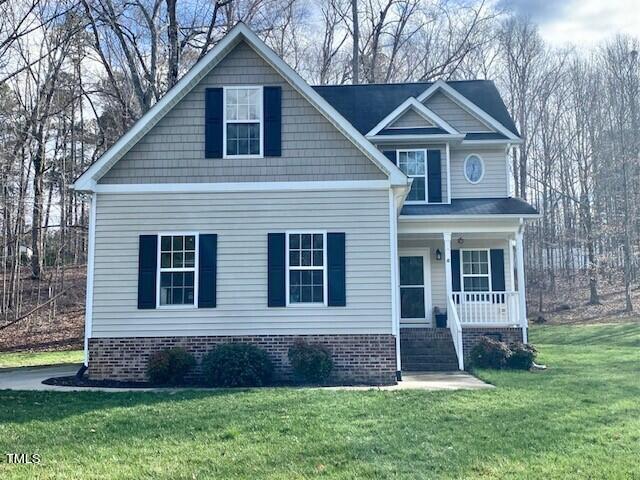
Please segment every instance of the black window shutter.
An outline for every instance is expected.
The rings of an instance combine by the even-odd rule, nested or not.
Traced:
[[[223,88],[207,88],[205,94],[205,158],[222,158],[223,154]]]
[[[493,291],[505,291],[506,288],[504,270],[504,250],[500,249],[490,249],[491,275],[491,282]]]
[[[452,291],[457,292],[461,292],[460,275],[460,250],[456,249],[451,251],[451,262],[452,284]]]
[[[138,281],[138,309],[156,309],[156,285],[157,263],[157,235],[139,235],[139,258]]]
[[[217,234],[200,234],[199,239],[198,279],[198,308],[212,308],[216,307],[216,291],[217,263]]]
[[[264,130],[264,156],[281,156],[281,102],[282,90],[280,86],[263,87]]]
[[[327,255],[328,277],[328,298],[327,300],[328,306],[346,306],[346,281],[345,258],[345,233],[327,233]]]
[[[397,161],[396,150],[388,150],[382,152],[388,159],[392,161],[392,163],[397,164]]]
[[[286,305],[285,258],[285,233],[268,233],[268,307],[283,307]]]
[[[441,169],[441,154],[440,150],[427,150],[427,163],[428,185],[428,201],[437,203],[442,202]]]

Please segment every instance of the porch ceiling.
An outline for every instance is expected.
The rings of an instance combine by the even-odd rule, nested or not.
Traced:
[[[453,239],[460,235],[477,235],[477,238],[504,238],[511,237],[521,228],[521,219],[514,218],[500,219],[449,219],[445,220],[433,219],[413,219],[404,217],[400,217],[398,224],[398,235],[420,235],[421,237],[428,236],[441,239],[444,232],[450,232]]]

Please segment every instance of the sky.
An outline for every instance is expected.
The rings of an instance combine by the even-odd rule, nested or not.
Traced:
[[[625,33],[640,37],[640,0],[498,0],[499,5],[520,14],[527,15],[539,26],[541,34],[546,41],[556,46],[574,45],[578,47],[589,47],[618,33]]]

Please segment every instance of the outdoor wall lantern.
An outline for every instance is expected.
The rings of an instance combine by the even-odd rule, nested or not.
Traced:
[[[438,248],[435,253],[435,256],[437,261],[441,261],[442,259],[442,254],[440,250]]]

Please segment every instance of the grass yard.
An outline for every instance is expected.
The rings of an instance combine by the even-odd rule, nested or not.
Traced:
[[[84,361],[84,354],[82,350],[68,350],[70,351],[20,352],[0,352],[0,368],[7,368],[27,366],[34,366],[58,364],[81,363]]]
[[[0,392],[0,452],[40,453],[40,465],[10,465],[0,457],[0,478],[126,478],[137,479],[250,478],[321,478],[548,479],[640,479],[640,324],[539,327],[530,334],[541,353],[539,360],[550,367],[545,373],[479,371],[481,377],[499,387],[494,390],[447,392],[337,392],[306,389],[278,389],[212,392],[150,393],[114,393]]]

